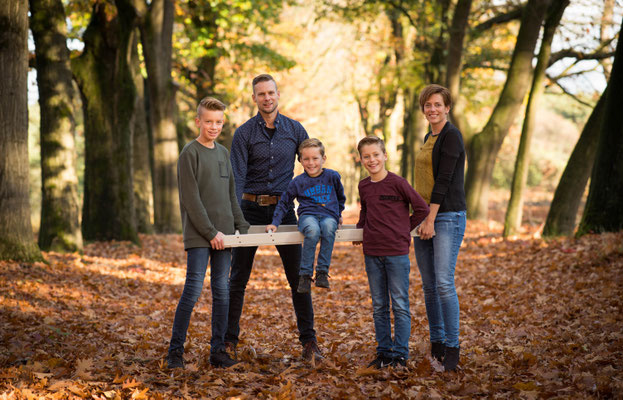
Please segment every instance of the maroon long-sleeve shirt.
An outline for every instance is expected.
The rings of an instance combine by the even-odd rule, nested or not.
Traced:
[[[393,173],[389,172],[383,180],[376,182],[371,181],[370,177],[363,179],[359,184],[359,193],[361,204],[360,218],[356,228],[363,228],[363,250],[365,255],[372,256],[392,256],[408,254],[411,240],[410,231],[420,224],[428,214],[429,208],[427,204],[405,179]],[[409,204],[415,211],[410,216]]]

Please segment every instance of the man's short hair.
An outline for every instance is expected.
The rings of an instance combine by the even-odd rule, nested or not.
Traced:
[[[452,101],[450,91],[446,88],[440,85],[432,84],[427,86],[420,92],[419,101],[420,106],[422,113],[424,110],[424,106],[426,102],[432,95],[437,94],[441,94],[445,106],[452,107]]]
[[[260,74],[254,78],[252,82],[253,91],[255,94],[255,87],[258,83],[267,81],[271,81],[275,84],[275,88],[277,91],[277,85],[275,80],[271,75],[267,74]]]
[[[318,148],[320,152],[321,156],[325,157],[325,150],[324,146],[321,141],[315,138],[310,138],[305,140],[299,145],[298,150],[297,159],[300,161],[301,154],[303,149],[308,148]]]
[[[363,146],[371,145],[375,145],[379,146],[383,153],[386,154],[385,144],[383,140],[382,139],[378,137],[373,135],[369,135],[360,140],[357,146],[357,150],[361,156],[361,150]]]
[[[217,99],[212,97],[204,97],[199,103],[197,110],[197,117],[200,117],[201,113],[201,109],[204,109],[212,111],[225,111],[226,107],[224,103]]]

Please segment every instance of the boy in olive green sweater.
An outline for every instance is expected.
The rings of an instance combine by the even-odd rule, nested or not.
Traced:
[[[217,99],[206,97],[199,104],[195,121],[200,136],[185,146],[180,154],[178,162],[178,181],[180,205],[183,228],[184,247],[187,252],[187,269],[185,285],[176,310],[167,360],[169,368],[184,368],[183,354],[184,345],[192,311],[202,289],[208,262],[212,265],[210,279],[212,294],[212,330],[210,364],[216,367],[228,367],[237,363],[225,352],[224,335],[226,331],[229,303],[229,294],[228,283],[231,261],[231,249],[225,249],[223,240],[225,234],[233,234],[237,229],[242,233],[247,233],[249,225],[244,218],[236,198],[234,178],[227,149],[215,141],[223,128],[225,105]]]

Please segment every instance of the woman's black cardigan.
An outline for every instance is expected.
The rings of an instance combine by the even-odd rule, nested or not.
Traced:
[[[435,183],[432,192],[430,203],[440,204],[439,212],[458,211],[466,210],[466,203],[464,187],[465,155],[465,150],[462,136],[459,130],[449,122],[446,122],[439,135],[432,151],[432,156],[433,174]],[[430,131],[425,137],[424,142],[431,136]]]

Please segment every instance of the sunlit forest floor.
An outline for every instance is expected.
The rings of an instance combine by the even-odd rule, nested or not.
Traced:
[[[180,235],[141,236],[142,248],[125,243],[92,243],[81,254],[44,253],[48,263],[23,264],[0,261],[0,398],[36,399],[41,398],[141,399],[152,398],[438,398],[623,398],[623,234],[589,235],[579,239],[542,240],[537,233],[547,209],[537,199],[525,206],[530,209],[522,235],[506,241],[501,238],[503,208],[493,200],[490,223],[469,222],[455,275],[461,308],[461,359],[459,372],[447,373],[429,358],[428,329],[421,285],[413,253],[411,279],[412,329],[408,369],[367,370],[366,365],[376,356],[371,304],[361,249],[341,242],[336,245],[331,273],[332,290],[312,289],[319,343],[327,358],[302,363],[289,290],[275,248],[260,248],[245,299],[239,355],[244,362],[229,370],[211,368],[208,363],[211,299],[208,281],[193,314],[186,349],[187,369],[171,373],[164,362],[175,309],[184,282],[185,258]],[[349,210],[346,222],[355,222],[358,210]]]

